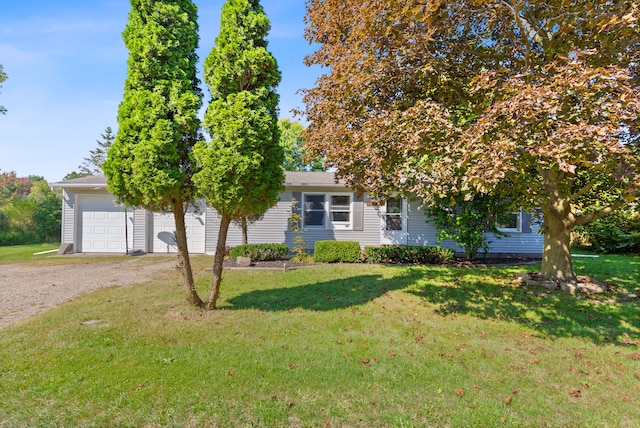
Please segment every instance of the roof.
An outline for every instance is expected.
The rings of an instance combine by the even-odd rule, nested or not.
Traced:
[[[309,187],[313,186],[334,187],[344,187],[344,184],[336,183],[334,172],[285,172],[285,187]],[[89,176],[58,182],[51,184],[55,188],[78,188],[107,189],[107,184],[106,177],[99,175]]]

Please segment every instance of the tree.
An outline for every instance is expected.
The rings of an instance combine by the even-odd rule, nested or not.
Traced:
[[[496,238],[505,237],[506,233],[500,231],[497,225],[500,218],[510,212],[510,204],[496,191],[489,194],[480,193],[470,194],[451,194],[445,199],[434,198],[433,203],[424,209],[427,219],[438,227],[438,242],[449,239],[457,243],[463,250],[468,260],[474,260],[481,251],[485,257],[490,245],[486,232],[493,233]]]
[[[198,38],[197,7],[189,0],[132,0],[128,24],[123,34],[124,42],[129,51],[128,69],[123,98],[118,111],[119,128],[115,140],[109,149],[103,169],[108,181],[108,188],[124,206],[143,207],[148,210],[172,212],[175,218],[178,264],[181,270],[187,298],[194,305],[202,305],[194,284],[187,244],[184,214],[195,197],[193,182],[192,148],[200,137],[197,113],[203,101],[196,72]]]
[[[266,36],[270,28],[269,20],[258,0],[228,0],[222,7],[220,32],[204,67],[205,80],[210,89],[212,100],[209,105],[204,120],[204,124],[212,139],[208,144],[203,142],[197,145],[194,152],[200,169],[194,176],[194,181],[206,198],[209,205],[215,208],[221,217],[210,292],[206,307],[214,310],[219,295],[228,228],[231,221],[259,216],[276,203],[284,178],[282,167],[283,153],[279,143],[277,116],[279,98],[275,90],[281,78],[276,61],[267,49]]]
[[[488,193],[497,183],[506,182],[509,199],[527,209],[540,208],[543,216],[544,246],[541,274],[550,280],[575,281],[569,248],[570,231],[577,225],[587,223],[611,212],[638,196],[640,178],[630,149],[622,145],[623,129],[637,129],[639,113],[640,45],[639,7],[635,1],[492,1],[365,1],[311,0],[308,5],[306,38],[321,45],[318,51],[306,59],[307,63],[328,66],[330,71],[319,79],[316,87],[305,92],[305,113],[310,122],[306,145],[313,156],[322,156],[329,165],[337,168],[337,175],[358,190],[368,190],[381,197],[397,189],[416,194],[428,204],[436,197],[444,197],[448,191]],[[598,210],[584,205],[585,195],[592,201],[599,199]],[[601,199],[595,187],[605,190]],[[449,183],[460,183],[452,190]]]
[[[46,242],[54,242],[60,239],[61,229],[61,216],[62,204],[61,197],[55,194],[48,183],[41,177],[29,176],[33,183],[27,199],[37,204],[32,214],[32,220],[35,227],[34,229],[39,239]]]
[[[18,177],[15,171],[3,172],[0,176],[0,207],[9,203],[14,199],[26,199],[31,189],[33,183],[28,177]]]
[[[113,143],[116,138],[112,131],[111,127],[107,127],[104,132],[104,134],[101,134],[102,140],[97,140],[98,146],[94,149],[90,150],[89,156],[84,158],[84,160],[79,167],[80,174],[91,175],[103,175],[102,165],[106,159],[106,156],[109,148]]]
[[[283,148],[285,160],[283,164],[285,171],[325,171],[324,167],[320,158],[307,161],[306,156],[305,144],[303,135],[305,128],[301,123],[287,119],[279,119],[278,124],[281,136],[280,143]]]
[[[4,71],[3,67],[0,63],[0,89],[2,86],[2,84],[7,78],[8,77]],[[6,109],[4,106],[0,105],[0,114],[6,114]]]

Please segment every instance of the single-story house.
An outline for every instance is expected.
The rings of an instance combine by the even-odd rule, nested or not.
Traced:
[[[329,172],[286,172],[285,188],[278,201],[262,218],[248,227],[248,243],[285,243],[292,247],[294,234],[289,231],[288,220],[294,208],[292,201],[296,201],[303,218],[304,238],[311,249],[317,240],[358,241],[362,247],[388,244],[407,245],[437,245],[435,226],[427,222],[419,202],[399,197],[391,198],[383,204],[374,204],[367,194],[359,197],[350,189],[334,181],[334,174]],[[53,187],[62,188],[62,245],[76,253],[123,253],[128,250],[155,253],[175,252],[173,214],[167,213],[149,212],[143,209],[120,206],[113,195],[108,192],[105,176],[89,176],[55,183]],[[530,213],[513,213],[511,224],[505,225],[508,237],[497,239],[490,236],[490,254],[542,255],[543,237],[538,232],[538,225],[532,224]],[[214,209],[201,202],[198,209],[191,210],[186,217],[188,244],[191,253],[215,253],[220,217]],[[241,227],[232,223],[228,232],[227,245],[232,247],[241,244]],[[444,241],[440,245],[462,251],[451,241]]]

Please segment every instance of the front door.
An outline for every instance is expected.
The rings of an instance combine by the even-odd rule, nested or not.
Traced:
[[[393,197],[388,200],[380,207],[381,219],[381,244],[400,245],[407,245],[407,200],[398,196],[399,197]]]

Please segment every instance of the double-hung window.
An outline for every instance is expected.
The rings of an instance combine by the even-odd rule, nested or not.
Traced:
[[[352,194],[336,193],[308,193],[303,195],[303,207],[304,227],[311,228],[340,229],[352,229],[352,210],[353,205]]]
[[[522,217],[521,212],[514,212],[501,216],[496,223],[496,227],[501,231],[506,232],[520,232],[522,229]]]

